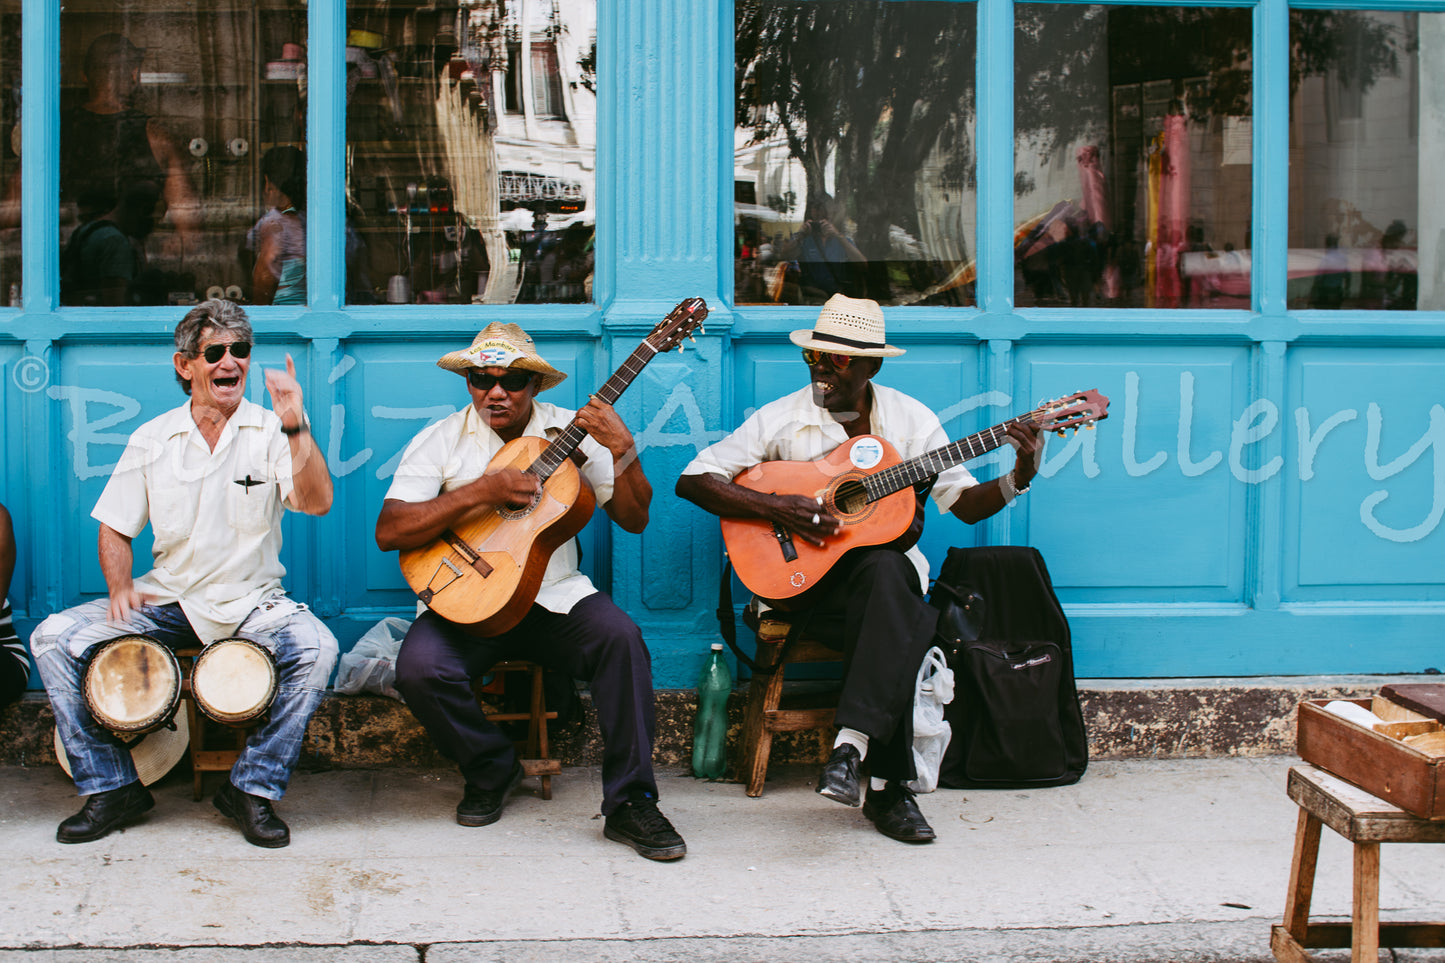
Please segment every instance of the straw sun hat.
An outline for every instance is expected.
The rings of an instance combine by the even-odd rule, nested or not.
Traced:
[[[468,349],[447,353],[436,362],[439,367],[465,376],[470,368],[501,367],[531,371],[538,375],[538,390],[543,391],[555,386],[568,376],[551,366],[538,355],[532,338],[515,323],[493,322],[476,335]]]
[[[145,735],[131,747],[131,754],[138,777],[143,785],[149,786],[167,774],[188,752],[190,735],[187,714],[183,709],[173,717],[174,729],[163,727]],[[57,729],[54,738],[54,748],[58,763],[67,776],[72,776],[70,763]]]
[[[836,293],[824,304],[813,329],[792,331],[790,341],[803,348],[862,357],[895,357],[904,354],[904,349],[888,345],[885,338],[882,308],[873,300],[852,298]]]

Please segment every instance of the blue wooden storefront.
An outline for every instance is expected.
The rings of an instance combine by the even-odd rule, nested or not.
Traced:
[[[1014,309],[1011,0],[979,0],[978,308],[891,308],[888,338],[909,352],[885,365],[879,378],[933,405],[955,438],[1070,390],[1095,387],[1112,398],[1110,417],[1095,431],[1050,440],[1041,480],[1013,508],[974,528],[931,514],[923,545],[936,565],[950,544],[1032,544],[1043,550],[1073,625],[1078,675],[1090,678],[1418,672],[1445,667],[1445,390],[1445,316],[1440,312],[1291,311],[1285,297],[1288,154],[1288,3],[1248,3],[1255,27],[1252,310]],[[310,304],[252,309],[259,342],[252,370],[295,356],[316,434],[338,479],[336,506],[325,519],[287,518],[288,589],[323,615],[346,647],[381,616],[410,613],[415,600],[371,533],[398,452],[422,425],[467,401],[461,382],[432,363],[492,320],[518,321],[536,336],[545,357],[572,376],[546,399],[575,406],[624,360],[651,326],[683,296],[705,296],[712,315],[696,346],[655,359],[620,402],[657,493],[648,531],[632,537],[595,521],[583,535],[586,568],[645,629],[659,687],[689,687],[717,630],[713,614],[722,555],[716,521],[671,494],[676,474],[695,452],[760,404],[802,384],[806,373],[786,332],[811,325],[816,308],[732,306],[732,6],[724,0],[599,0],[596,304],[585,306],[348,306],[343,302],[342,210],[343,144],[345,15],[341,0],[312,0],[309,9]],[[50,612],[104,592],[89,512],[130,429],[182,400],[171,373],[169,334],[184,308],[88,309],[57,307],[58,4],[24,0],[23,304],[0,310],[0,497],[14,515],[21,557],[10,593],[23,633]],[[972,466],[985,478],[1000,470],[986,458]],[[1445,11],[1437,1],[1388,8]]]

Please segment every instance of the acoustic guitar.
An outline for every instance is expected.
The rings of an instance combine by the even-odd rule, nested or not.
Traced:
[[[574,421],[554,441],[526,436],[507,442],[489,462],[488,472],[510,466],[537,477],[540,486],[532,502],[521,508],[493,507],[466,514],[429,544],[400,552],[401,571],[409,586],[432,611],[480,636],[495,636],[515,626],[533,604],[551,554],[585,526],[595,506],[595,497],[570,457],[587,433]],[[709,312],[703,298],[684,299],[658,324],[594,396],[612,405],[653,357],[668,351],[699,328]]]
[[[815,587],[844,553],[854,548],[885,544],[902,536],[913,522],[916,504],[912,488],[951,467],[1000,447],[1006,441],[1008,425],[1018,423],[1064,434],[1107,417],[1108,398],[1091,390],[1062,397],[1000,424],[905,461],[887,441],[869,434],[852,438],[815,461],[768,461],[741,471],[732,481],[752,490],[776,494],[794,494],[822,498],[822,510],[836,516],[843,529],[820,547],[793,538],[791,531],[762,518],[721,518],[722,536],[736,575],[756,597],[783,604]]]

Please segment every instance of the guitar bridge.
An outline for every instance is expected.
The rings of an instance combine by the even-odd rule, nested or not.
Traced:
[[[773,525],[774,536],[778,541],[784,561],[792,562],[797,560],[798,554],[790,531],[775,523]]]
[[[449,558],[442,558],[433,574],[429,579],[426,587],[417,594],[422,603],[429,604],[436,594],[444,589],[461,577],[462,572]],[[434,590],[433,584],[442,572],[443,567],[449,569],[453,576]]]

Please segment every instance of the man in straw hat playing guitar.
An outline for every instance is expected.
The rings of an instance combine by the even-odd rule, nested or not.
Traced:
[[[588,681],[599,720],[603,742],[604,834],[653,860],[671,860],[685,856],[686,845],[657,807],[658,792],[651,759],[655,725],[650,656],[637,625],[580,571],[576,541],[570,539],[550,557],[533,605],[513,628],[483,638],[429,609],[421,613],[404,638],[397,662],[396,687],[445,755],[457,762],[466,786],[455,817],[463,827],[495,823],[523,774],[510,739],[485,718],[470,685],[501,660],[524,657]],[[611,406],[594,397],[576,413],[534,398],[567,377],[539,356],[530,337],[517,324],[492,323],[478,334],[469,348],[444,355],[437,365],[465,377],[471,403],[420,433],[405,450],[377,521],[376,540],[383,551],[414,549],[434,541],[478,508],[522,508],[539,493],[538,478],[513,467],[487,468],[504,444],[523,437],[555,438],[574,421],[587,432],[578,447],[581,473],[612,520],[627,532],[640,533],[647,525],[652,491],[636,453],[633,437]]]
[[[816,787],[819,794],[853,807],[863,803],[863,812],[882,834],[907,842],[930,842],[935,836],[905,783],[915,777],[912,755],[912,703],[917,673],[933,640],[937,612],[922,599],[929,565],[915,544],[922,531],[924,497],[919,494],[911,527],[893,543],[851,550],[834,564],[793,618],[806,620],[808,634],[844,652],[845,677],[836,719],[839,728],[834,747]],[[677,494],[724,518],[762,519],[810,545],[823,546],[843,530],[839,520],[812,495],[758,492],[733,481],[743,470],[767,461],[813,461],[860,434],[881,437],[906,460],[949,443],[937,416],[922,403],[894,389],[871,383],[885,359],[905,352],[886,343],[882,310],[876,302],[837,294],[826,301],[812,330],[793,331],[790,339],[802,348],[811,384],[759,409],[731,434],[698,454],[676,483]],[[938,473],[930,493],[939,508],[971,524],[993,515],[1030,486],[1042,444],[1039,431],[1011,423],[1007,435],[1017,451],[1014,468],[996,480],[980,485],[961,464]],[[865,760],[871,780],[864,800],[859,773]]]

